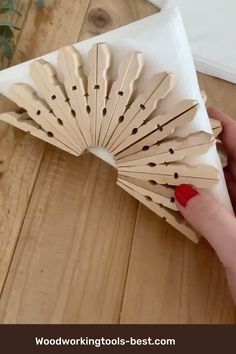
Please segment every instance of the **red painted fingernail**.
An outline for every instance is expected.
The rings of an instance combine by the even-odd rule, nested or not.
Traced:
[[[178,202],[184,207],[186,207],[188,201],[194,197],[199,194],[197,190],[196,190],[192,187],[190,185],[184,184],[180,184],[175,190],[175,196]]]

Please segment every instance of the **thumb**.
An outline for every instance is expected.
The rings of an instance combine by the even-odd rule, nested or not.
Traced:
[[[175,195],[177,202],[177,206],[184,217],[193,227],[197,231],[203,236],[205,237],[215,250],[226,269],[236,269],[236,263],[235,259],[236,251],[236,218],[225,209],[212,197],[202,190],[198,190],[189,185],[183,184],[176,188]]]

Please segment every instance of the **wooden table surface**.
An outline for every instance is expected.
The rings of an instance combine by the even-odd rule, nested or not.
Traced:
[[[0,157],[3,173],[0,182],[0,287],[1,291],[0,310],[0,323],[235,323],[235,309],[228,292],[223,270],[214,252],[203,239],[198,246],[191,243],[171,227],[116,186],[116,171],[90,154],[75,158],[5,124],[0,123]],[[65,1],[45,0],[45,8],[37,8],[34,1],[17,0],[17,4],[24,15],[17,20],[22,29],[16,38],[15,56],[12,65],[126,24],[156,12],[156,8],[145,0],[69,0]],[[236,86],[204,75],[199,75],[201,87],[207,91],[210,103],[236,116]],[[1,112],[10,109],[13,105],[1,97]]]

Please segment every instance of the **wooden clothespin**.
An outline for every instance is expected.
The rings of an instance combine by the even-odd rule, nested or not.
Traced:
[[[174,190],[174,189],[169,186],[165,185],[161,185],[152,180],[147,181],[143,181],[138,179],[122,176],[118,178],[118,182],[122,183],[132,189],[144,195],[148,195],[147,194],[151,197],[153,201],[166,207],[177,211],[178,209],[175,203]]]
[[[110,141],[107,146],[108,150],[116,154],[118,146],[126,140],[132,133],[132,132],[143,124],[154,110],[156,109],[158,104],[162,99],[166,97],[168,93],[172,90],[175,81],[173,75],[165,72],[154,75],[152,79],[145,92],[138,96],[128,109],[126,111],[123,116],[124,119],[119,123]]]
[[[30,74],[33,80],[42,93],[44,98],[48,104],[51,108],[55,116],[60,119],[63,125],[70,135],[77,141],[79,145],[84,145],[84,140],[79,128],[77,122],[75,118],[75,113],[72,109],[69,103],[69,99],[66,94],[65,89],[61,82],[57,78],[56,72],[51,64],[44,60],[40,59],[39,60],[33,61],[30,65]]]
[[[184,138],[172,138],[152,146],[146,150],[142,150],[133,154],[126,155],[128,149],[117,155],[118,159],[116,161],[118,167],[147,165],[151,163],[160,164],[170,162],[179,161],[186,157],[200,155],[207,152],[211,148],[215,142],[214,136],[205,132],[198,132],[189,135]]]
[[[83,148],[77,144],[76,140],[72,138],[68,132],[61,123],[54,115],[47,103],[43,99],[39,98],[34,90],[30,85],[23,83],[18,83],[12,85],[10,89],[10,95],[12,100],[20,107],[25,109],[30,117],[44,130],[48,133],[48,135],[52,134],[57,140],[69,147],[77,153],[80,154],[83,150]]]
[[[88,55],[89,65],[90,70],[88,78],[88,104],[87,109],[89,113],[91,128],[92,144],[93,146],[97,145],[99,139],[101,126],[106,110],[106,104],[108,96],[108,71],[110,66],[111,58],[111,53],[109,47],[106,43],[95,43],[91,49]]]
[[[80,155],[64,144],[59,141],[54,137],[53,133],[44,131],[36,122],[29,118],[27,114],[23,113],[24,114],[20,114],[15,112],[6,112],[8,113],[4,113],[0,114],[0,120],[12,125],[15,127],[20,129],[42,140],[59,148],[60,149],[65,151],[73,155],[78,156]]]
[[[196,243],[198,243],[200,238],[199,235],[188,226],[182,216],[178,212],[172,211],[164,207],[160,204],[154,202],[148,192],[145,192],[145,194],[142,194],[131,188],[126,185],[119,180],[118,180],[117,184],[124,190],[134,197],[137,200],[143,204],[148,208],[165,220],[183,234],[191,240]]]
[[[215,119],[211,118],[210,117],[210,122],[214,137],[217,138],[220,134],[222,131],[222,127],[221,122]]]
[[[153,145],[167,137],[173,133],[175,129],[180,127],[188,123],[193,120],[195,116],[198,109],[198,105],[197,101],[193,100],[183,100],[174,106],[168,113],[156,116],[140,126],[135,126],[137,127],[129,130],[129,135],[125,141],[118,146],[113,152],[116,156],[117,155],[127,148],[127,156],[132,150],[132,153],[140,151],[145,147],[149,147]]]
[[[134,91],[134,85],[136,81],[139,77],[143,66],[143,61],[141,52],[131,52],[125,57],[120,66],[117,80],[113,84],[110,91],[109,96],[106,107],[106,114],[103,119],[101,129],[99,140],[99,145],[105,147],[109,142],[117,126],[118,126],[120,117],[122,117],[126,109],[130,102],[132,95]]]
[[[216,145],[218,154],[221,162],[222,168],[225,168],[228,164],[228,157],[224,148],[222,142],[219,138],[219,136],[223,130],[221,122],[215,119],[211,118],[210,119],[211,126],[213,133],[213,134],[216,139]]]
[[[173,163],[158,165],[152,163],[142,166],[130,166],[118,167],[118,175],[126,176],[143,180],[153,180],[159,184],[166,184],[174,186],[184,183],[190,184],[194,185],[199,188],[209,188],[218,182],[219,178],[219,174],[217,170],[213,167],[208,165],[200,165],[194,166],[182,163]]]
[[[71,107],[75,113],[75,118],[78,124],[81,134],[83,137],[86,146],[92,146],[92,140],[90,130],[90,123],[89,116],[86,110],[87,105],[88,107],[87,94],[87,81],[84,73],[82,67],[83,66],[81,57],[79,52],[72,46],[70,46],[59,49],[57,60],[59,68],[63,74],[64,78],[64,84],[65,88]]]

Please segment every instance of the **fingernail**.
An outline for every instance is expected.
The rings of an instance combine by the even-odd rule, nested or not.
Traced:
[[[189,200],[190,200],[194,197],[199,194],[198,191],[189,185],[185,184],[180,184],[175,190],[175,196],[177,200],[181,206],[186,207],[187,204]]]

